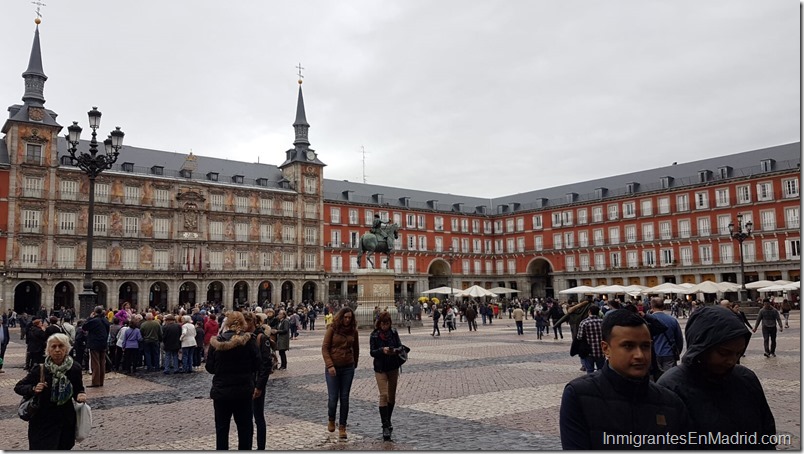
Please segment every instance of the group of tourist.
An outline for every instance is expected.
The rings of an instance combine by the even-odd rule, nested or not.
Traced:
[[[725,300],[716,306],[699,305],[691,312],[683,336],[675,316],[667,313],[664,300],[654,297],[650,302],[650,309],[641,314],[633,304],[614,307],[601,317],[599,307],[590,300],[571,307],[566,318],[573,329],[574,342],[570,354],[581,354],[587,375],[571,381],[565,388],[560,407],[560,430],[563,449],[623,449],[632,448],[665,449],[701,443],[692,434],[755,434],[756,439],[739,436],[719,448],[744,449],[774,448],[775,422],[759,380],[753,372],[739,363],[747,348],[752,332],[738,306]],[[780,313],[766,300],[753,330],[762,322],[765,338],[765,356],[774,355],[775,341],[769,346],[768,340],[777,323],[782,330]],[[686,353],[680,355],[686,343]]]

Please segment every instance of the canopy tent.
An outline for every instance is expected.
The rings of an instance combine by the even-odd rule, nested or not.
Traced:
[[[777,285],[772,285],[765,287],[759,289],[758,291],[763,293],[781,291],[779,292],[788,291],[795,291],[800,290],[800,281],[795,282],[787,284]]]
[[[513,289],[502,287],[495,287],[491,289],[488,290],[490,291],[497,294],[520,293],[520,291]]]
[[[648,287],[640,285],[634,284],[635,285],[630,285],[625,287],[626,291],[627,294],[632,297],[636,297],[642,293],[642,292],[648,288]]]
[[[474,285],[462,291],[455,296],[466,297],[481,297],[485,296],[496,297],[497,294],[477,285]]]
[[[782,280],[773,281],[767,280],[761,280],[745,284],[746,289],[759,289],[771,286],[792,284],[790,281]]]
[[[454,288],[447,286],[431,289],[421,292],[423,294],[457,294],[463,291],[460,289]]]
[[[601,288],[595,288],[598,293],[605,294],[624,294],[628,292],[628,288],[624,286],[614,284],[616,285],[606,285]]]
[[[686,286],[670,282],[665,282],[665,283],[652,287],[644,289],[642,293],[645,294],[656,293],[661,294],[680,293],[684,293],[688,288],[692,286],[691,284]]]
[[[707,280],[691,287],[678,292],[683,294],[706,293],[717,293],[737,291],[740,288],[737,284],[726,282],[717,283],[712,281]]]
[[[596,293],[595,289],[591,287],[581,285],[583,286],[579,286],[570,288],[557,292],[560,294],[579,294]]]

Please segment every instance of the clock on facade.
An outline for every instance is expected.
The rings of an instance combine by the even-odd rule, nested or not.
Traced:
[[[307,160],[312,161],[314,161],[316,158],[316,153],[312,151],[308,151],[307,150],[306,155]]]

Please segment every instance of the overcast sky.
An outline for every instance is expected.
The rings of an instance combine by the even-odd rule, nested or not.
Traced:
[[[127,145],[279,165],[292,144],[299,62],[305,68],[303,89],[312,146],[326,165],[325,178],[363,181],[363,146],[367,183],[480,197],[493,197],[771,146],[800,140],[800,3],[790,0],[466,0],[266,1],[43,0],[41,38],[47,107],[59,114],[58,121],[65,127],[76,119],[88,132],[86,112],[95,104],[103,113],[101,132],[121,125]],[[28,0],[2,0],[0,7],[3,59],[0,69],[0,106],[20,103],[34,29],[35,6]]]

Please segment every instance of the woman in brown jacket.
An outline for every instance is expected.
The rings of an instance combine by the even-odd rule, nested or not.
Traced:
[[[348,307],[343,307],[335,316],[332,323],[327,327],[322,346],[322,352],[326,369],[325,375],[328,391],[328,432],[335,432],[335,418],[338,400],[341,406],[339,421],[339,439],[347,439],[346,427],[349,408],[349,398],[351,387],[359,357],[359,342],[356,319],[353,310]]]

